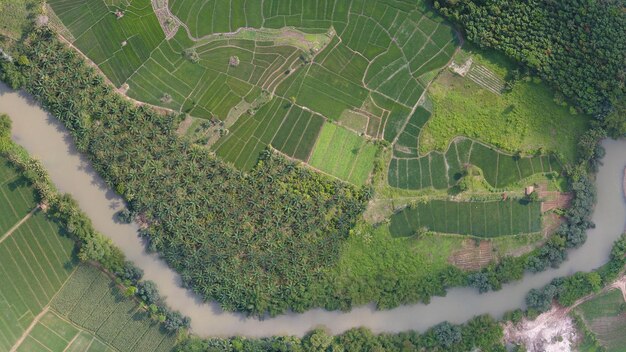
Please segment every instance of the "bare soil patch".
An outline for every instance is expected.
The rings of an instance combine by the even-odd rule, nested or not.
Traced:
[[[481,241],[477,243],[472,239],[468,239],[463,242],[463,248],[453,253],[449,258],[449,262],[453,265],[465,270],[477,270],[489,264],[494,258],[492,241]]]
[[[504,323],[504,340],[510,342],[525,346],[528,352],[568,352],[573,350],[579,340],[579,336],[573,320],[568,314],[570,310],[560,307],[553,307],[551,310],[540,315],[533,321],[524,318],[517,325],[510,322]]]

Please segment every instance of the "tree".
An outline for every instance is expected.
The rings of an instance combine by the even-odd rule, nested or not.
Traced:
[[[435,326],[433,329],[434,334],[439,344],[445,348],[448,348],[461,342],[462,337],[461,330],[457,325],[453,325],[446,321]]]

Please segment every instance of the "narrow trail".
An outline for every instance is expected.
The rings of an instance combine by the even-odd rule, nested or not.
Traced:
[[[0,239],[0,243],[1,243],[9,237],[14,232],[36,212],[39,208],[39,205],[32,210],[23,218],[3,235]]]
[[[15,352],[20,346],[28,336],[33,329],[39,321],[49,310],[49,306],[46,306],[34,319],[33,321],[18,340],[13,346],[10,350],[10,352]]]

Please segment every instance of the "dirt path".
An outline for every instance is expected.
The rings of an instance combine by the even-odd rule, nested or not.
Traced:
[[[40,208],[37,206],[32,210],[23,218],[6,233],[0,238],[0,243],[1,243],[5,240],[14,232],[26,221]]]
[[[34,319],[33,321],[14,345],[10,350],[10,352],[15,352],[23,342],[28,336],[32,330],[42,317],[48,312],[50,306],[46,306]]]

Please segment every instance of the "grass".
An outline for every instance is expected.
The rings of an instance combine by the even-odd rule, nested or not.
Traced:
[[[419,203],[414,206],[405,209],[391,216],[390,233],[396,237],[409,237],[421,232],[430,231],[441,233],[468,235],[487,238],[511,235],[532,233],[541,231],[540,212],[540,203],[523,204],[517,200],[493,202],[459,202],[434,200],[426,203]]]
[[[588,127],[589,116],[572,114],[568,108],[556,104],[553,100],[554,94],[547,85],[535,78],[529,81],[521,81],[516,84],[511,92],[499,95],[482,88],[467,77],[462,77],[445,70],[430,86],[428,93],[434,104],[433,116],[423,129],[420,141],[420,150],[423,154],[433,150],[444,150],[453,138],[460,135],[474,138],[496,146],[510,152],[520,151],[531,154],[540,148],[558,153],[565,162],[572,162],[575,158],[576,145],[579,137]],[[492,52],[483,52],[468,47],[463,54],[463,58],[471,56],[475,64],[483,65],[503,78],[511,66],[503,58]]]
[[[340,259],[333,274],[336,279],[337,290],[344,290],[351,293],[353,305],[370,303],[372,296],[380,296],[392,286],[396,284],[410,285],[449,268],[448,257],[456,250],[462,248],[462,242],[457,238],[428,234],[418,238],[402,238],[394,237],[390,234],[388,226],[384,225],[374,228],[370,226],[363,225],[356,228],[341,249]]]
[[[315,146],[311,157],[309,161],[310,165],[339,178],[357,185],[362,185],[366,183],[373,168],[377,151],[377,147],[372,142],[365,139],[346,129],[331,123],[325,123]]]
[[[609,352],[617,352],[626,351],[626,334],[623,333],[626,331],[626,317],[624,314],[626,307],[622,294],[620,290],[616,289],[600,294],[577,307],[576,310],[582,317],[585,324],[590,331],[595,334],[599,342]]]
[[[5,36],[15,40],[21,38],[26,28],[31,22],[33,20],[38,7],[41,6],[41,2],[37,0],[4,0],[0,2],[0,36]]]

